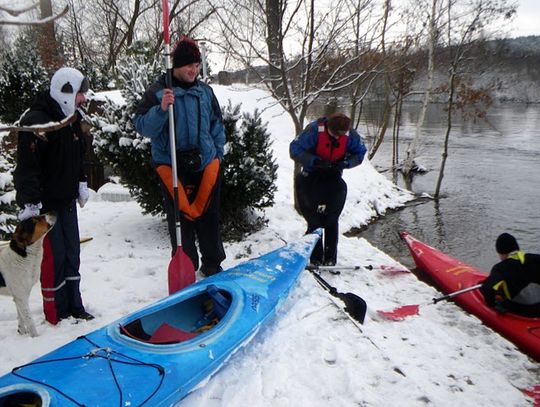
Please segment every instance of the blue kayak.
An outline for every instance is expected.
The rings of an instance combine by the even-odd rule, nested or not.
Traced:
[[[264,322],[275,313],[276,307],[284,300],[304,269],[319,235],[310,233],[298,241],[200,281],[176,293],[91,333],[81,337],[23,366],[0,378],[0,407],[9,406],[172,406],[219,369],[234,352],[251,340]]]

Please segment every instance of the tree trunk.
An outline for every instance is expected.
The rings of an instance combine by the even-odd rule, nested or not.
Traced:
[[[374,156],[382,143],[387,130],[391,115],[392,107],[390,100],[391,89],[388,69],[385,69],[384,78],[384,91],[385,93],[384,100],[383,121],[378,135],[368,154],[368,158],[371,160]],[[383,61],[386,61],[386,46],[385,42],[386,34],[386,30],[390,8],[390,0],[385,0],[384,13],[382,34],[381,41],[382,53]],[[387,68],[385,62],[382,63]]]
[[[395,103],[394,121],[393,125],[392,140],[392,167],[394,173],[399,163],[399,134],[401,123],[401,117],[403,100],[402,88],[400,84],[400,88],[397,95],[397,99]]]
[[[39,27],[39,33],[38,42],[39,52],[44,68],[50,73],[54,72],[64,64],[64,59],[61,53],[60,46],[56,39],[54,21],[51,21]],[[40,5],[41,19],[53,16],[51,0],[40,0]]]
[[[388,127],[390,120],[392,108],[392,104],[390,102],[390,91],[388,87],[387,80],[385,80],[385,99],[383,111],[383,115],[381,127],[377,136],[368,154],[368,159],[372,160],[378,149],[382,143]]]
[[[402,172],[408,177],[410,175],[414,165],[414,161],[417,155],[417,151],[420,145],[422,135],[421,130],[429,103],[433,84],[434,68],[434,49],[437,36],[436,17],[435,18],[437,0],[432,0],[432,8],[430,20],[430,36],[428,44],[428,57],[427,80],[423,103],[417,120],[415,136],[409,148],[408,155],[404,163]]]
[[[268,49],[269,61],[270,63],[268,67],[271,84],[272,89],[279,95],[283,95],[283,89],[281,89],[281,41],[280,43],[281,29],[280,0],[266,0],[267,35],[266,40]]]
[[[449,93],[447,107],[447,127],[444,142],[441,164],[438,177],[435,191],[434,196],[435,200],[439,198],[442,181],[444,176],[445,164],[448,156],[448,152],[449,138],[451,132],[452,126],[452,117],[453,105],[455,89],[455,79],[456,75],[455,71],[456,67],[452,65],[450,74],[449,85]]]

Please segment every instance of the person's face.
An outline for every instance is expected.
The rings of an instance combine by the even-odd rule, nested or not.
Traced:
[[[78,92],[76,96],[75,103],[76,108],[78,108],[83,104],[86,102],[86,96],[84,93],[80,92]]]
[[[194,63],[178,67],[173,69],[173,74],[175,78],[182,82],[190,83],[194,82],[200,70],[200,63]]]

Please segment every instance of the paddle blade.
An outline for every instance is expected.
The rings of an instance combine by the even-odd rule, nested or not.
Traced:
[[[419,305],[406,305],[397,308],[391,311],[386,311],[378,310],[377,313],[383,317],[390,320],[396,321],[400,321],[404,319],[409,316],[418,315],[419,313]]]
[[[409,270],[392,266],[384,265],[378,266],[381,270],[383,275],[389,276],[393,276],[402,275],[410,272]]]
[[[521,390],[524,394],[534,399],[534,406],[536,406],[540,405],[540,385],[535,385]]]
[[[183,248],[179,246],[176,251],[175,255],[171,259],[168,269],[168,283],[169,295],[174,293],[190,285],[195,282],[195,270],[192,262],[188,255],[181,249]]]
[[[163,23],[163,35],[164,43],[166,44],[170,44],[169,23],[169,9],[168,0],[164,0],[162,1]]]
[[[361,324],[363,324],[367,310],[367,305],[364,299],[352,293],[338,293],[337,297],[342,300],[345,305],[344,311],[348,313],[353,319],[357,321]]]

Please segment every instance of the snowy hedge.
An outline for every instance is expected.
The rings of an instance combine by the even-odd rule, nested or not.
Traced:
[[[9,143],[5,133],[0,136],[0,240],[5,240],[9,239],[14,229],[17,222],[17,213],[18,209],[15,203],[15,192],[13,183],[14,159],[14,145]]]
[[[36,39],[29,35],[23,34],[16,41],[12,49],[8,51],[4,50],[1,52],[0,65],[0,120],[9,123],[18,120],[22,113],[29,107],[37,92],[47,88],[49,79],[46,71],[37,52],[37,48],[35,43]]]

